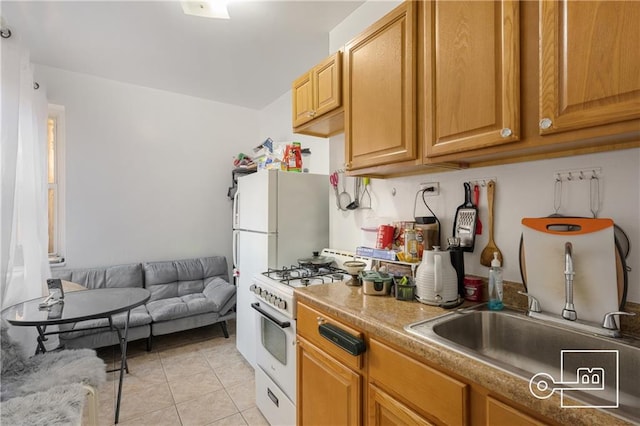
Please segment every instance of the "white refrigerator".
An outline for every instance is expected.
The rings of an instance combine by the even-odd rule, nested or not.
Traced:
[[[327,175],[321,175],[270,170],[257,172],[239,178],[233,205],[233,261],[237,279],[236,344],[240,353],[255,367],[256,341],[258,334],[256,329],[255,312],[249,305],[254,302],[254,296],[249,290],[254,274],[265,272],[269,268],[280,268],[297,264],[297,259],[312,256],[312,251],[320,251],[329,245],[329,194],[330,184]]]

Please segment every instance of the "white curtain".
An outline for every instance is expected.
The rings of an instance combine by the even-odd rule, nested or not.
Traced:
[[[14,304],[46,294],[46,280],[50,275],[48,260],[48,234],[46,162],[47,158],[47,102],[44,87],[34,88],[33,66],[30,62],[28,51],[20,46],[18,40],[13,37],[1,41],[1,66],[0,107],[1,129],[0,160],[1,184],[0,217],[1,228],[0,241],[0,267],[1,303],[3,309]],[[17,331],[15,326],[11,334],[22,331],[22,341],[28,344],[28,348],[34,348],[35,339],[26,335],[27,329]]]

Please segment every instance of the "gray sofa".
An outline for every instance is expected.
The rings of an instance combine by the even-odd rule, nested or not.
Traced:
[[[151,350],[153,337],[194,328],[220,323],[225,337],[229,336],[225,321],[235,317],[236,287],[228,283],[229,279],[226,257],[220,256],[181,260],[141,263],[94,268],[72,269],[52,269],[53,277],[79,284],[89,289],[125,287],[142,287],[150,290],[151,296],[145,305],[132,309],[129,321],[128,341],[147,339],[147,350]],[[67,348],[96,348],[118,344],[117,334],[107,330],[81,330],[84,328],[109,325],[107,319],[96,319],[72,324],[63,324],[59,328],[69,332],[59,335],[60,343]],[[123,328],[127,313],[120,313],[113,316],[113,322],[116,327]]]

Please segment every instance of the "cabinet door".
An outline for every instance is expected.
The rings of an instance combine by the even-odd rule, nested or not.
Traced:
[[[519,6],[517,1],[438,1],[425,3],[421,19],[424,43],[423,59],[424,79],[422,90],[424,98],[425,143],[425,154],[427,158],[512,142],[519,140],[520,127],[519,30]]]
[[[361,405],[362,391],[362,380],[360,375],[348,368],[307,341],[298,336],[297,353],[297,424],[302,426],[315,425],[362,425],[362,409]]]
[[[315,111],[314,118],[315,118],[340,106],[341,104],[341,64],[341,52],[336,52],[315,67],[312,72],[315,99],[314,104]]]
[[[540,1],[540,133],[545,134],[628,120],[640,117],[640,35],[638,28],[640,21],[640,1],[599,1],[579,2],[565,1]]]
[[[294,127],[301,125],[313,119],[314,114],[313,95],[313,86],[312,73],[308,72],[293,82],[292,87],[292,111],[293,115],[292,119]]]
[[[368,398],[369,398],[368,413],[369,424],[373,426],[414,425],[419,425],[428,426],[433,424],[404,405],[374,385],[369,385]]]
[[[514,408],[488,396],[486,402],[487,400],[486,410],[487,414],[486,423],[487,426],[496,425],[508,425],[531,426],[541,426],[545,424],[530,416],[525,414]]]
[[[403,3],[345,46],[345,157],[348,170],[417,159],[416,133],[415,70],[416,2],[408,1]]]
[[[470,422],[468,418],[469,406],[469,385],[459,381],[439,371],[403,354],[381,342],[371,338],[369,342],[368,360],[369,382],[395,395],[401,395],[405,404],[411,404],[421,415],[435,419],[442,423],[450,425],[466,425]]]

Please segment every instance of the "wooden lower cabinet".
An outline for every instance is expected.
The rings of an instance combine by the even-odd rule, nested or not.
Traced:
[[[486,400],[486,426],[499,425],[537,426],[545,425],[545,424],[513,407],[499,401],[487,395]]]
[[[297,302],[297,422],[298,426],[319,425],[438,425],[536,426],[556,423],[548,421],[534,412],[503,397],[498,401],[487,388],[449,373],[412,354],[360,331],[354,325],[326,314],[322,308],[309,306],[302,302]],[[353,356],[319,333],[319,325],[327,323],[340,328],[344,332],[366,342],[366,352]]]
[[[402,353],[372,338],[369,341],[368,359],[369,367],[369,382],[386,390],[397,398],[400,403],[411,405],[420,414],[430,419],[435,424],[464,425],[469,423],[469,385],[453,378]]]
[[[321,312],[302,303],[297,304],[297,425],[363,425],[363,410],[365,375],[363,367],[363,355],[352,355],[320,334],[320,324],[328,324],[357,339],[361,339],[364,335],[357,330],[342,323]]]
[[[297,410],[297,424],[302,425],[362,425],[362,388],[363,380],[361,375],[355,372],[304,339],[299,337],[297,348],[297,364],[298,377],[303,379],[298,381]]]
[[[412,425],[424,425],[429,426],[434,424],[374,385],[369,384],[368,391],[368,424],[373,426]]]

